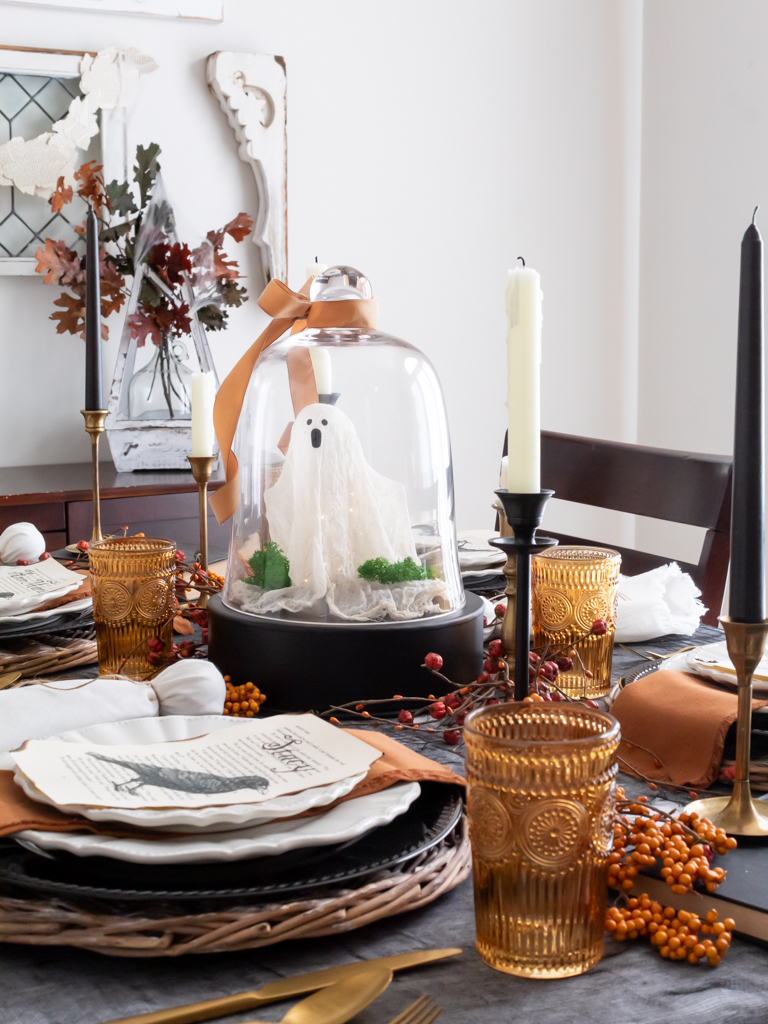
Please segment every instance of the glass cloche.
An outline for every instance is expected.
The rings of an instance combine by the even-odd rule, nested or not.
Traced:
[[[240,498],[233,522],[223,603],[236,611],[308,622],[388,622],[438,616],[461,609],[465,602],[457,554],[451,449],[442,389],[430,361],[414,346],[377,330],[357,328],[306,329],[275,342],[260,355],[245,396],[236,445],[240,468]],[[313,282],[309,298],[314,302],[372,298],[368,279],[351,267],[337,266],[323,271]],[[299,396],[295,412],[291,394]]]

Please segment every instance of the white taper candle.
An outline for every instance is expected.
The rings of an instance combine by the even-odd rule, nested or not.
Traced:
[[[328,268],[326,264],[316,261],[306,266],[306,279],[316,276]]]
[[[540,373],[541,351],[542,299],[539,274],[535,270],[523,266],[509,271],[506,291],[508,376],[508,467],[506,488],[513,493],[537,493],[541,491],[540,476]]]
[[[318,394],[326,394],[328,395],[332,393],[332,367],[330,355],[326,348],[318,347],[314,347],[309,350],[314,372],[317,390]]]
[[[192,431],[191,452],[192,456],[200,457],[211,456],[213,452],[214,441],[213,410],[215,391],[214,373],[194,372],[192,376],[191,387],[191,423]]]

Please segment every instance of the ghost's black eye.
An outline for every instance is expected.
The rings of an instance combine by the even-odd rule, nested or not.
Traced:
[[[311,417],[310,419],[307,420],[307,425],[311,425],[312,421]]]
[[[327,425],[328,420],[324,419],[320,422],[322,422],[322,425]]]

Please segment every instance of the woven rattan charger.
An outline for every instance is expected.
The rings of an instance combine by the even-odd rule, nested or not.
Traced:
[[[435,846],[395,869],[382,871],[366,879],[357,887],[336,888],[288,902],[169,916],[145,908],[128,913],[97,913],[61,899],[43,899],[0,897],[0,942],[39,946],[68,946],[90,949],[105,955],[129,957],[153,957],[235,951],[271,945],[291,939],[328,936],[356,929],[375,921],[422,907],[462,882],[469,875],[471,860],[466,819],[463,815],[453,831]]]
[[[91,627],[66,633],[42,634],[28,637],[8,639],[4,642],[0,638],[0,677],[19,672],[23,681],[38,676],[63,672],[79,665],[94,664],[97,660],[97,649],[94,629]]]

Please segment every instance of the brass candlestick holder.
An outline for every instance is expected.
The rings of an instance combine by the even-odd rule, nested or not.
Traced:
[[[213,469],[216,457],[212,456],[188,456],[194,478],[198,486],[199,502],[199,519],[200,545],[199,558],[201,567],[208,574],[208,529],[207,506],[207,488]],[[197,601],[198,607],[207,608],[209,594],[205,593],[200,593]]]
[[[81,410],[85,423],[85,428],[91,439],[92,465],[93,469],[92,484],[92,498],[93,508],[91,545],[103,539],[101,530],[100,513],[99,461],[98,454],[100,434],[105,431],[105,421],[108,414],[107,410]]]
[[[729,834],[760,837],[768,836],[768,806],[762,806],[752,798],[749,779],[752,713],[752,676],[762,657],[768,632],[768,621],[753,623],[734,622],[726,615],[719,619],[725,632],[728,652],[736,671],[738,688],[738,700],[735,778],[731,796],[703,798],[690,804],[684,809],[689,813],[694,812],[711,820],[715,826],[725,829]]]

